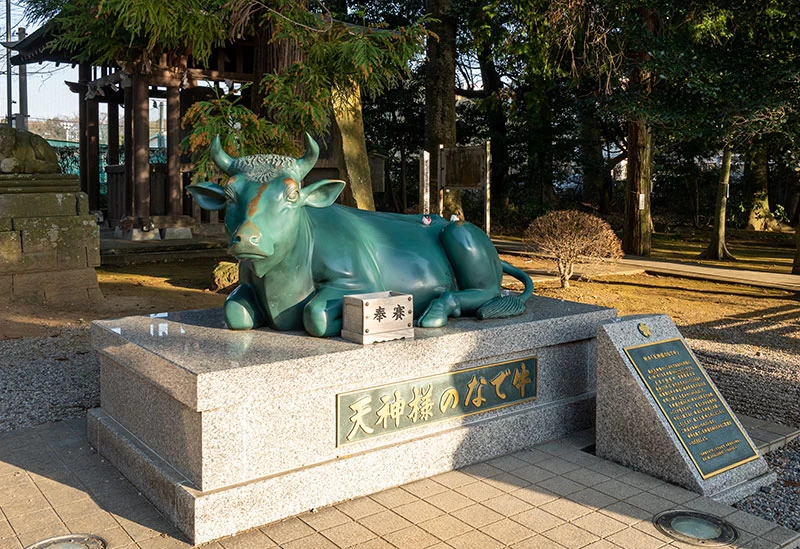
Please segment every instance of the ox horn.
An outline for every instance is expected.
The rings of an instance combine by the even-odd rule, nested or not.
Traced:
[[[297,159],[297,167],[301,178],[302,178],[309,173],[316,163],[319,155],[319,146],[309,133],[305,133],[305,145],[306,151],[304,155]]]
[[[211,158],[220,170],[230,176],[236,175],[239,171],[235,169],[235,160],[226,153],[222,147],[219,135],[216,135],[211,142],[210,153]]]

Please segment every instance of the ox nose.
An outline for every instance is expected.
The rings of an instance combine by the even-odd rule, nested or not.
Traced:
[[[234,245],[243,243],[257,246],[261,239],[262,233],[256,225],[248,220],[240,225],[233,236],[231,244]]]
[[[274,252],[270,238],[262,238],[262,233],[254,223],[247,221],[240,225],[232,236],[228,252],[235,256],[247,257],[250,256],[269,256]]]
[[[248,243],[252,245],[257,246],[261,239],[261,234],[242,237],[241,235],[237,234],[232,237],[231,244],[239,244],[244,240]]]

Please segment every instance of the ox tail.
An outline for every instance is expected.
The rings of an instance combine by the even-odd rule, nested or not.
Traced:
[[[479,319],[503,318],[522,314],[525,310],[525,304],[533,293],[534,289],[533,283],[529,276],[523,271],[505,262],[501,262],[503,271],[523,283],[524,289],[522,293],[517,295],[503,295],[493,298],[482,305],[476,312],[476,317]]]

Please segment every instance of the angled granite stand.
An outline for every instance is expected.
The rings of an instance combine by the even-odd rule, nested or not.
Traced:
[[[442,329],[416,329],[416,339],[361,346],[338,338],[316,339],[298,333],[265,331],[233,332],[224,328],[221,310],[192,311],[94,322],[93,341],[101,356],[101,408],[89,413],[89,441],[157,505],[195,543],[205,542],[320,507],[495,457],[593,426],[595,401],[594,340],[598,324],[616,316],[615,310],[533,296],[524,316],[494,321],[456,320]],[[432,422],[420,421],[404,431],[387,429],[395,421],[409,422],[412,383],[422,388],[447,373],[493,364],[495,369],[460,373],[477,389],[465,398],[466,384],[458,400],[468,406],[482,406],[479,390],[505,396],[514,392],[530,374],[526,401],[487,411],[471,409],[469,415]],[[405,399],[404,416],[380,416],[383,406]],[[396,384],[386,389],[385,402],[360,396],[377,387]],[[436,399],[433,414],[455,402],[443,398]],[[343,407],[337,399],[349,394],[358,399]],[[405,382],[406,398],[394,390]],[[349,441],[341,425],[352,426]]]

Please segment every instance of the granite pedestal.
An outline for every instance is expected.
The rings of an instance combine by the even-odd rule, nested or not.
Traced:
[[[416,329],[416,338],[362,346],[338,338],[320,339],[293,332],[256,331],[236,332],[225,329],[221,310],[202,310],[95,322],[91,332],[101,358],[101,408],[89,413],[89,440],[195,543],[205,542],[319,507],[367,494],[502,455],[594,425],[595,363],[594,341],[597,325],[616,316],[615,310],[533,296],[523,317],[488,321],[458,318],[442,329]],[[357,403],[342,407],[339,398],[391,385],[396,413],[401,399],[397,383],[418,383],[419,387],[456,371],[474,379],[466,403],[473,407],[466,416],[432,421],[421,420],[403,430],[385,429],[401,416],[381,416],[381,401],[373,400],[370,409]],[[476,410],[490,393],[505,396],[525,386],[526,400],[489,411]],[[505,363],[494,377],[462,370]],[[361,437],[342,437],[341,422],[361,429]],[[427,412],[436,414],[453,403],[444,399]],[[408,424],[412,405],[408,394],[402,420]],[[526,386],[521,370],[532,378]]]
[[[665,315],[622,317],[599,327],[597,339],[598,363],[596,446],[597,455],[696,492],[726,504],[731,504],[773,482],[775,477],[731,410],[683,339],[675,324]]]

